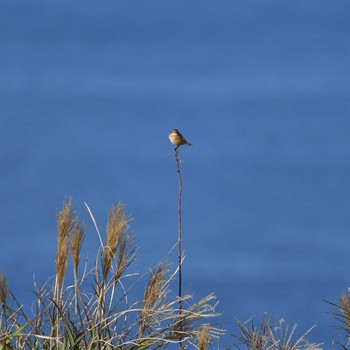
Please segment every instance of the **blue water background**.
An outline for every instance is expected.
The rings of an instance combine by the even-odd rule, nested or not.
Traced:
[[[275,0],[215,1],[62,1],[57,2],[6,0],[0,3],[0,230],[1,245],[0,268],[6,273],[12,292],[27,305],[33,298],[33,275],[39,284],[54,274],[56,239],[55,213],[67,196],[72,196],[75,209],[89,225],[82,255],[95,256],[98,239],[83,202],[89,203],[102,232],[105,227],[109,205],[122,201],[134,219],[131,226],[139,249],[134,271],[153,265],[165,257],[176,242],[178,187],[173,149],[167,138],[170,129],[178,128],[195,147],[181,149],[183,184],[183,246],[186,257],[183,268],[185,289],[194,294],[196,300],[214,291],[219,301],[218,310],[224,313],[218,320],[229,333],[236,333],[234,317],[245,320],[254,315],[273,314],[276,321],[283,317],[288,324],[298,323],[298,336],[317,323],[309,338],[330,348],[331,339],[339,333],[331,327],[337,324],[328,313],[336,310],[321,300],[335,301],[350,284],[350,41],[350,1],[279,1]],[[175,250],[170,254],[171,267],[176,268],[176,254]]]

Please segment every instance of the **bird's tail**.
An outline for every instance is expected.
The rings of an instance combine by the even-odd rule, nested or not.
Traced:
[[[189,146],[193,146],[194,145],[188,142],[185,143]]]

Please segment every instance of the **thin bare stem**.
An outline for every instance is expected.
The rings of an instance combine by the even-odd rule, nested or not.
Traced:
[[[7,296],[8,294],[8,286],[6,278],[3,272],[1,270],[0,273],[0,300],[1,306],[4,312],[5,312]]]
[[[177,146],[175,149],[175,157],[177,168],[178,179],[179,183],[178,206],[178,237],[177,241],[178,249],[178,264],[179,278],[178,282],[179,282],[178,286],[179,308],[179,317],[181,320],[182,309],[183,305],[182,296],[182,260],[181,237],[181,212],[182,190],[182,181],[180,168],[179,151]],[[180,350],[183,349],[182,341],[182,337],[180,337],[179,348]],[[179,334],[183,333],[182,332],[182,324],[180,321],[179,328]]]

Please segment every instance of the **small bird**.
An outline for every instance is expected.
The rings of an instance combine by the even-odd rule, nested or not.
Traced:
[[[191,143],[187,142],[187,141],[180,133],[177,129],[173,129],[169,135],[169,138],[172,144],[176,146],[175,148],[177,149],[179,146],[184,145],[193,146]]]

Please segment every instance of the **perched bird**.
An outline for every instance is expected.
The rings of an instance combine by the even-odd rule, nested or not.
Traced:
[[[182,145],[194,146],[191,143],[187,142],[185,138],[181,135],[177,129],[173,129],[169,135],[169,138],[172,144],[176,146],[176,148],[177,148]]]

